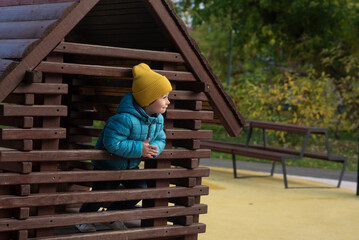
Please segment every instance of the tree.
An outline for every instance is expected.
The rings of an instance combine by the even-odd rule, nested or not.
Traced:
[[[226,60],[228,52],[228,30],[233,32],[233,51],[232,78],[234,87],[231,92],[240,109],[255,108],[254,115],[248,118],[264,117],[268,120],[273,120],[314,125],[324,125],[335,129],[359,132],[359,96],[359,77],[358,73],[359,59],[359,3],[351,0],[295,0],[291,1],[281,0],[198,0],[194,1],[184,0],[180,4],[182,12],[186,12],[190,15],[194,29],[192,34],[209,60],[212,66],[221,79],[225,79],[226,67]],[[254,91],[252,102],[256,105],[245,103],[242,98],[247,95],[239,95],[238,85],[245,91]],[[273,102],[263,104],[267,98],[264,93],[271,93],[278,90],[278,98]],[[259,114],[263,109],[263,105],[269,114]],[[308,104],[304,115],[302,103]],[[324,105],[315,107],[318,103]],[[249,86],[256,86],[255,90]],[[287,90],[283,86],[290,86]]]

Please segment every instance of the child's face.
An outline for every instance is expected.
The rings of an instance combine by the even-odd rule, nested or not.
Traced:
[[[167,108],[170,103],[170,102],[168,99],[168,97],[169,93],[166,94],[159,98],[154,102],[148,106],[144,108],[144,109],[149,116],[150,116],[156,113],[161,113],[161,114],[165,112]]]

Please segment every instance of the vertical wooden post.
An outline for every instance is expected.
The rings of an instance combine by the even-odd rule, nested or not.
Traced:
[[[48,139],[42,141],[41,146],[41,150],[55,150],[59,148],[59,139]],[[42,123],[42,127],[46,128],[59,127],[60,125],[60,117],[44,117]],[[61,95],[44,95],[43,105],[61,105]],[[62,83],[62,74],[46,74],[44,80],[45,83]],[[56,192],[56,185],[50,184],[43,184],[39,186],[39,193],[51,193]],[[55,214],[55,206],[50,206],[48,207],[41,207],[37,209],[37,215],[50,215]],[[42,162],[40,166],[40,171],[57,171],[57,163],[52,163]],[[56,54],[52,53],[47,57],[47,61],[52,62],[63,62],[63,54]],[[35,232],[37,237],[53,235],[53,229],[39,229]]]

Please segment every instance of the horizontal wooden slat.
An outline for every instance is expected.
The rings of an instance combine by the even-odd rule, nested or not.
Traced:
[[[44,227],[49,228],[51,227],[68,226],[84,223],[89,223],[119,221],[127,220],[127,221],[160,217],[169,217],[182,216],[188,214],[203,214],[207,213],[207,206],[204,204],[199,204],[189,207],[177,206],[165,207],[147,208],[131,210],[112,211],[87,213],[66,214],[62,214],[55,216],[34,216],[29,218],[25,221],[20,221],[17,219],[0,219],[0,232],[7,231],[13,231],[25,229],[35,229]]]
[[[130,59],[147,60],[153,61],[174,62],[183,63],[184,61],[182,57],[179,53],[168,52],[158,51],[153,51],[137,49],[133,49],[112,47],[95,45],[81,44],[77,43],[61,42],[54,50],[55,52],[86,55],[99,56],[110,57]]]
[[[190,130],[183,130],[171,129],[167,129],[166,132],[167,139],[211,139],[213,134],[211,130],[198,130],[194,131]]]
[[[172,109],[168,109],[166,113],[166,118],[169,119],[178,119],[176,120],[185,119],[194,119],[205,120],[209,120],[213,119],[214,114],[210,111],[200,111],[182,110]]]
[[[8,39],[4,40],[0,39],[0,58],[22,58],[25,51],[31,44],[36,44],[34,43],[40,39]]]
[[[67,0],[67,3],[60,3],[44,4],[28,5],[32,3],[37,1],[19,0],[2,0],[0,3],[1,8],[0,9],[0,22],[26,21],[46,20],[53,19],[58,19],[66,8],[72,4],[75,0]],[[25,2],[23,3],[27,5],[21,5],[21,2]],[[4,6],[10,6],[12,7],[2,7]],[[11,6],[12,5],[20,5],[18,6]]]
[[[2,128],[4,129],[0,129],[0,139],[5,140],[11,140],[30,139],[61,139],[66,138],[66,128],[33,128],[29,129],[11,128]]]
[[[175,90],[171,92],[170,91],[169,98],[171,100],[189,100],[204,101],[208,101],[208,99],[205,93],[198,93],[190,91],[187,91]]]
[[[21,94],[25,93],[40,94],[67,94],[68,92],[68,85],[66,84],[60,84],[42,83],[34,83],[30,84],[21,84],[15,89],[13,93],[17,93]]]
[[[26,197],[20,197],[8,195],[4,195],[0,196],[0,209],[23,207],[50,206],[68,204],[73,204],[87,202],[99,202],[122,201],[145,199],[153,199],[170,198],[190,196],[196,196],[207,195],[209,190],[208,186],[199,185],[192,188],[178,187],[153,188],[143,189],[128,189],[99,191],[81,192],[51,193],[46,193],[32,194]]]
[[[47,27],[55,22],[55,20],[41,20],[37,21],[33,20],[35,21],[27,21],[5,22],[1,22],[0,20],[0,39],[36,39],[40,38]]]
[[[121,159],[126,159],[111,154],[106,151],[98,150],[50,150],[23,152],[13,150],[15,151],[0,151],[0,162],[25,162],[29,161],[33,162],[50,161],[65,161],[98,160]],[[206,149],[193,150],[177,149],[166,149],[155,159],[166,159],[170,158],[172,159],[195,158],[206,158],[210,157],[210,150]],[[151,159],[143,159],[147,161],[151,161]]]
[[[5,116],[58,116],[67,116],[67,106],[59,105],[33,105],[29,106],[21,105],[0,105],[0,115]]]
[[[74,74],[96,76],[103,76],[124,77],[128,77],[132,78],[132,68],[119,67],[115,67],[95,65],[74,64],[66,63],[43,62],[37,66],[35,70],[45,72],[57,73],[66,74]],[[195,81],[195,77],[189,72],[163,71],[165,70],[153,70],[156,72],[167,77],[169,80],[180,81]]]
[[[88,240],[111,239],[124,239],[128,240],[143,239],[172,239],[175,237],[185,237],[185,235],[194,235],[200,233],[204,233],[206,230],[206,225],[201,223],[196,223],[189,226],[168,225],[166,226],[151,227],[141,228],[133,230],[109,231],[103,231],[94,233],[80,234],[74,234],[55,236],[43,238],[33,238],[33,240],[40,240],[44,239],[51,240],[79,240],[84,239]]]
[[[108,113],[102,113],[90,111],[72,111],[71,114],[71,118],[74,119],[85,119],[98,120],[105,121],[114,114]]]
[[[51,172],[36,172],[24,175],[25,174],[9,173],[4,173],[0,174],[0,185],[32,184],[53,183],[85,182],[103,181],[122,180],[151,179],[165,179],[182,178],[205,177],[209,176],[209,169],[202,167],[189,170],[187,169],[176,169],[172,168],[166,169],[151,169],[131,170],[109,171],[111,170],[102,171],[98,170],[86,171],[73,171]]]

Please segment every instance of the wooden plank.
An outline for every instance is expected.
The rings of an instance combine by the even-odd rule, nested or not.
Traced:
[[[53,206],[55,205],[72,204],[87,202],[99,202],[122,201],[144,199],[154,199],[171,198],[191,196],[207,195],[209,187],[200,185],[202,186],[196,186],[192,188],[178,187],[151,188],[147,189],[128,189],[99,191],[59,193],[44,193],[32,194],[25,197],[21,197],[9,195],[4,195],[0,197],[0,209],[24,207]]]
[[[8,171],[15,173],[31,173],[32,171],[32,163],[30,162],[0,162],[0,169]]]
[[[166,1],[144,1],[144,2],[159,24],[161,24],[166,33],[180,52],[185,60],[187,68],[191,70],[199,81],[209,83],[212,87],[211,91],[207,94],[210,100],[212,105],[219,114],[221,121],[230,135],[233,136],[237,136],[245,124],[245,121],[238,111],[230,98],[225,92],[218,78],[213,73],[209,66],[209,64],[205,59],[201,57],[199,49],[195,42],[192,40],[187,32],[186,27],[182,20],[177,16],[174,9]]]
[[[194,178],[184,178],[172,179],[171,178],[170,183],[173,184],[177,186],[188,187],[194,187],[196,184],[196,178],[192,177]]]
[[[171,92],[170,91],[169,98],[171,100],[189,100],[204,101],[208,101],[208,100],[207,96],[203,93],[198,93],[191,91],[175,90]]]
[[[23,79],[26,71],[32,71],[56,46],[78,23],[98,2],[100,0],[88,0],[86,1],[81,1],[77,4],[69,7],[62,13],[61,19],[58,23],[34,48],[28,50],[28,53],[14,70],[9,73],[0,83],[0,102],[2,102],[16,87]]]
[[[126,159],[121,157],[111,154],[109,152],[101,150],[49,150],[24,152],[12,150],[8,151],[0,151],[0,162],[25,162],[29,161],[33,162],[52,161],[70,161],[93,160],[99,160],[122,159]],[[167,159],[169,158],[173,159],[196,158],[210,158],[210,150],[206,149],[191,150],[179,149],[166,149],[155,159]],[[142,159],[146,161],[151,161],[151,159]],[[181,160],[177,162],[184,161]]]
[[[0,58],[11,58],[13,59],[18,58],[22,58],[24,53],[28,47],[35,44],[40,39],[36,38],[34,39],[0,39]]]
[[[15,186],[15,194],[19,196],[26,196],[30,195],[30,185],[26,184],[23,184]]]
[[[12,117],[13,116],[67,116],[67,106],[59,105],[34,105],[30,106],[16,105],[0,105],[0,115],[4,116],[8,116]]]
[[[166,119],[175,119],[180,120],[189,119],[208,120],[214,119],[213,118],[214,115],[212,111],[198,111],[184,110],[174,109],[170,109],[166,111]]]
[[[98,56],[109,57],[130,59],[143,60],[155,61],[168,62],[174,62],[183,63],[183,59],[179,53],[168,52],[160,51],[155,51],[136,49],[123,48],[94,45],[74,43],[65,42],[61,42],[54,50],[56,52],[71,54],[76,54]]]
[[[21,4],[19,0],[2,0],[0,4],[1,8],[0,9],[0,22],[4,22],[27,21],[32,21],[45,20],[58,19],[66,8],[70,5],[73,4],[74,0],[68,0],[67,2],[61,3],[44,4],[28,5],[34,2],[33,0],[29,1],[29,0],[25,1],[27,5],[19,5]],[[3,7],[6,6],[10,6],[11,4],[19,6]],[[24,0],[21,1],[25,2]]]
[[[0,139],[5,140],[9,140],[30,139],[61,139],[66,138],[66,129],[64,128],[33,128],[29,129],[11,128],[2,128],[4,129],[0,129]]]
[[[1,22],[0,20],[0,39],[40,39],[43,33],[49,25],[53,24],[56,20],[34,20],[32,21],[27,21],[5,22]]]
[[[120,239],[133,240],[141,238],[142,239],[173,239],[173,237],[182,236],[185,234],[193,234],[204,233],[206,229],[205,224],[197,223],[190,226],[180,226],[176,225],[170,226],[163,226],[155,227],[141,228],[134,230],[110,231],[103,231],[94,233],[80,234],[74,234],[55,236],[47,238],[45,239],[52,240],[77,240],[84,239],[88,240],[109,239]],[[44,238],[34,238],[34,240],[39,240]]]
[[[12,92],[15,93],[21,94],[25,93],[42,94],[67,94],[68,92],[68,86],[67,84],[63,84],[43,83],[38,83],[26,84],[22,83]]]
[[[119,180],[154,179],[171,179],[184,178],[207,177],[209,176],[209,169],[202,167],[200,168],[195,168],[190,170],[186,169],[174,169],[170,168],[166,169],[151,169],[129,170],[121,170],[119,171],[111,170],[102,171],[98,170],[92,170],[90,175],[88,171],[63,171],[59,172],[55,171],[49,172],[35,172],[24,175],[25,174],[7,173],[2,173],[0,176],[0,185],[32,184],[57,183],[82,182],[105,181]]]
[[[132,68],[120,67],[115,67],[96,65],[75,64],[69,63],[54,63],[42,61],[36,68],[37,71],[56,73],[67,74],[75,74],[95,76],[101,76],[124,77],[132,77]],[[162,70],[153,70],[156,72],[167,77],[169,80],[178,81],[195,81],[195,79],[190,72],[168,71]]]
[[[55,227],[76,225],[80,223],[117,221],[145,219],[147,218],[165,216],[172,217],[196,213],[203,214],[207,213],[207,206],[204,204],[198,204],[190,207],[177,206],[152,208],[129,210],[113,211],[85,213],[67,214],[61,214],[54,216],[32,216],[25,221],[20,221],[17,219],[0,219],[0,232],[7,231],[15,231],[25,229],[35,229],[43,227]]]
[[[167,139],[211,139],[213,134],[212,130],[195,130],[197,131],[187,130],[169,129],[167,129],[166,132]]]

